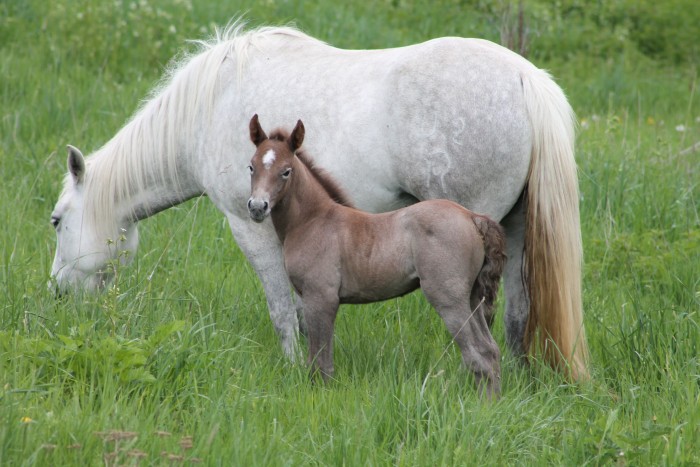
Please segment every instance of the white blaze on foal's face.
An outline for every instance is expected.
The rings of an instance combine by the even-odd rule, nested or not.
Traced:
[[[271,149],[264,154],[264,155],[262,159],[263,164],[266,169],[270,168],[274,162],[276,158],[276,156],[275,152]]]

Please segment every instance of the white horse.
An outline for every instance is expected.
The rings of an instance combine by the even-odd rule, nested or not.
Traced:
[[[301,118],[315,130],[305,143],[316,164],[338,179],[360,209],[376,212],[392,210],[424,199],[447,198],[501,222],[506,229],[508,256],[505,278],[507,344],[518,357],[538,347],[550,363],[575,379],[587,377],[587,349],[583,325],[581,297],[581,245],[572,110],[563,93],[547,74],[511,51],[482,39],[442,38],[411,46],[384,50],[345,50],[334,48],[295,29],[265,27],[247,31],[238,22],[202,45],[202,51],[182,61],[138,112],[111,140],[86,160],[77,148],[69,146],[68,175],[51,219],[57,234],[57,249],[51,273],[61,291],[76,288],[99,290],[110,281],[111,261],[132,259],[138,244],[137,221],[194,197],[205,194],[226,215],[233,235],[260,278],[266,294],[270,315],[287,356],[295,358],[298,328],[297,306],[288,286],[281,246],[270,223],[251,222],[246,205],[250,183],[246,168],[250,154],[247,123],[256,112],[273,128]]]

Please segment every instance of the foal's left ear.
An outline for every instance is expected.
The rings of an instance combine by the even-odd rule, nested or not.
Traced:
[[[301,120],[298,121],[288,140],[289,147],[292,152],[296,152],[301,146],[303,142],[305,134],[305,129],[303,124]]]
[[[267,139],[267,136],[263,130],[259,122],[258,116],[256,113],[252,118],[249,125],[250,136],[251,140],[257,148],[260,144]]]

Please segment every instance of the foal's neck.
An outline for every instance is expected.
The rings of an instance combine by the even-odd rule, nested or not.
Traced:
[[[302,228],[308,222],[330,210],[342,207],[329,194],[306,165],[302,161],[295,157],[292,164],[293,172],[287,191],[284,196],[273,209],[271,213],[272,219],[279,238],[283,242],[289,232],[296,228]]]

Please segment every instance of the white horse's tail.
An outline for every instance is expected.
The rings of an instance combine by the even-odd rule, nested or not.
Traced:
[[[527,186],[527,213],[525,243],[525,273],[530,302],[529,315],[524,344],[531,354],[541,350],[547,363],[563,371],[576,381],[588,379],[588,351],[583,323],[581,287],[582,253],[579,212],[579,195],[576,164],[574,157],[574,113],[560,87],[542,69],[521,72],[525,103],[533,131],[533,146]]]

